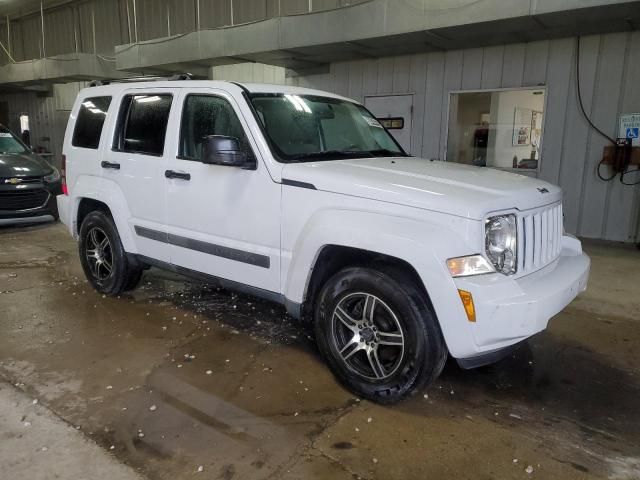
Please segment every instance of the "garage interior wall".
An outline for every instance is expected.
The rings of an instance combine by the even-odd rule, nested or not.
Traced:
[[[596,177],[596,169],[607,141],[590,129],[579,111],[576,90],[576,37],[554,40],[383,58],[332,63],[329,73],[290,78],[288,83],[331,91],[362,101],[368,95],[413,93],[414,97],[411,148],[412,154],[437,159],[446,158],[449,93],[454,91],[525,87],[546,85],[547,105],[539,178],[561,185],[564,191],[565,226],[568,232],[586,237],[628,242],[637,241],[640,210],[640,188],[621,185],[619,181],[603,182]],[[581,88],[585,109],[601,130],[616,138],[618,129],[618,115],[640,111],[640,92],[637,81],[640,76],[640,31],[582,37],[581,52]]]
[[[54,96],[40,96],[33,92],[0,94],[0,102],[6,102],[8,107],[9,128],[18,135],[20,132],[20,115],[25,114],[29,115],[29,123],[31,143],[32,147],[42,147],[47,151],[53,153],[51,160],[54,165],[60,166],[60,161],[65,130],[70,111],[58,110]]]
[[[253,83],[286,84],[286,69],[282,67],[257,63],[239,63],[235,64],[216,66],[211,68],[209,74],[209,78],[213,80],[220,80]]]
[[[429,158],[446,159],[448,106],[450,91],[546,86],[545,127],[539,177],[562,186],[565,192],[565,223],[568,231],[586,237],[622,241],[639,240],[640,188],[621,185],[618,181],[605,183],[596,177],[595,171],[606,141],[591,129],[580,114],[576,97],[576,38],[554,40],[333,63],[327,73],[286,78],[289,83],[329,90],[364,101],[365,95],[413,93],[411,153]],[[11,20],[9,35],[6,23],[0,23],[0,37],[8,45],[15,60],[19,61],[75,51],[113,55],[113,46],[135,41],[133,0],[84,0],[45,10],[45,32],[44,53],[39,13]],[[640,77],[640,31],[583,37],[581,65],[583,100],[587,111],[599,128],[616,137],[618,114],[640,112],[640,91],[632,80]],[[288,15],[315,11],[368,1],[323,0],[233,0],[233,16],[230,0],[200,0],[200,29],[254,21],[277,15]],[[18,115],[25,111],[30,117],[32,142],[53,152],[59,158],[68,111],[50,96],[26,92],[0,95],[0,100],[8,103],[10,126],[17,130]],[[197,30],[197,0],[135,0],[138,41]],[[211,77],[222,78],[228,75],[270,79],[272,71],[257,72],[244,66],[211,70]],[[166,21],[160,21],[150,11],[166,12]],[[0,64],[10,61],[5,53],[0,51]]]
[[[14,60],[20,61],[73,52],[113,54],[113,46],[191,32],[198,30],[198,11],[201,29],[214,28],[258,21],[282,15],[293,15],[326,10],[365,2],[370,0],[201,0],[194,0],[123,0],[81,0],[76,2],[46,9],[44,15],[45,53],[43,49],[40,11],[10,21],[10,33],[7,37],[6,19],[0,19],[0,38],[9,48]],[[9,60],[5,52],[0,49],[0,64],[7,64]]]

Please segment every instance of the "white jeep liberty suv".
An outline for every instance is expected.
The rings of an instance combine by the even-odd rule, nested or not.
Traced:
[[[98,85],[81,90],[70,116],[64,143],[65,178],[64,193],[58,197],[59,215],[79,244],[80,259],[87,277],[97,291],[113,296],[136,286],[145,267],[155,266],[190,275],[283,304],[293,317],[312,320],[319,349],[337,378],[358,395],[382,403],[392,403],[432,382],[440,373],[449,353],[465,369],[497,361],[523,340],[546,328],[547,322],[586,288],[590,263],[578,240],[563,233],[561,189],[543,181],[496,170],[409,157],[369,111],[355,101],[330,93],[294,87],[209,81],[180,80]]]

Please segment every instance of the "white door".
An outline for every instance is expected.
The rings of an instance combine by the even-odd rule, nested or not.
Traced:
[[[411,136],[413,101],[413,95],[390,95],[386,96],[375,96],[365,97],[365,106],[389,131],[407,153],[411,153]]]
[[[129,225],[136,243],[138,253],[165,262],[169,262],[169,247],[163,239],[166,234],[165,173],[168,154],[165,144],[170,113],[177,100],[176,95],[177,89],[133,89],[126,91],[121,98],[117,116],[112,145],[105,145],[105,153],[101,165],[104,178],[112,180],[117,183],[125,197],[130,214]]]
[[[239,112],[235,99],[223,91],[212,89],[190,89],[180,97],[181,113],[179,134],[174,135],[173,157],[168,161],[169,178],[165,178],[167,195],[167,220],[172,263],[181,267],[252,286],[268,292],[280,293],[280,217],[281,185],[273,181],[260,158],[255,142],[248,132],[246,121]],[[206,135],[224,135],[238,138],[243,148],[255,158],[256,170],[228,166],[205,164],[200,161],[203,139]]]

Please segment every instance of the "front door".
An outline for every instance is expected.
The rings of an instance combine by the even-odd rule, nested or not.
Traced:
[[[172,263],[181,267],[252,286],[268,292],[280,293],[280,214],[281,186],[273,181],[263,163],[255,141],[248,132],[247,121],[239,111],[235,99],[225,92],[213,89],[191,89],[180,97],[181,112],[179,133],[173,136],[176,143],[172,148],[173,155],[168,162],[166,183],[167,201],[167,220]],[[221,135],[238,138],[243,149],[256,159],[256,170],[248,170],[237,167],[201,163],[204,136]]]

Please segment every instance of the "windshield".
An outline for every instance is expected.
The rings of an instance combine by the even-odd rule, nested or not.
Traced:
[[[400,146],[373,116],[370,112],[360,105],[347,101],[333,98],[307,95],[273,94],[251,94],[250,99],[269,142],[277,157],[283,162],[299,162],[364,157],[391,156],[407,156]]]
[[[0,154],[14,154],[23,153],[27,151],[26,147],[18,140],[14,136],[10,131],[5,128],[0,127]]]

